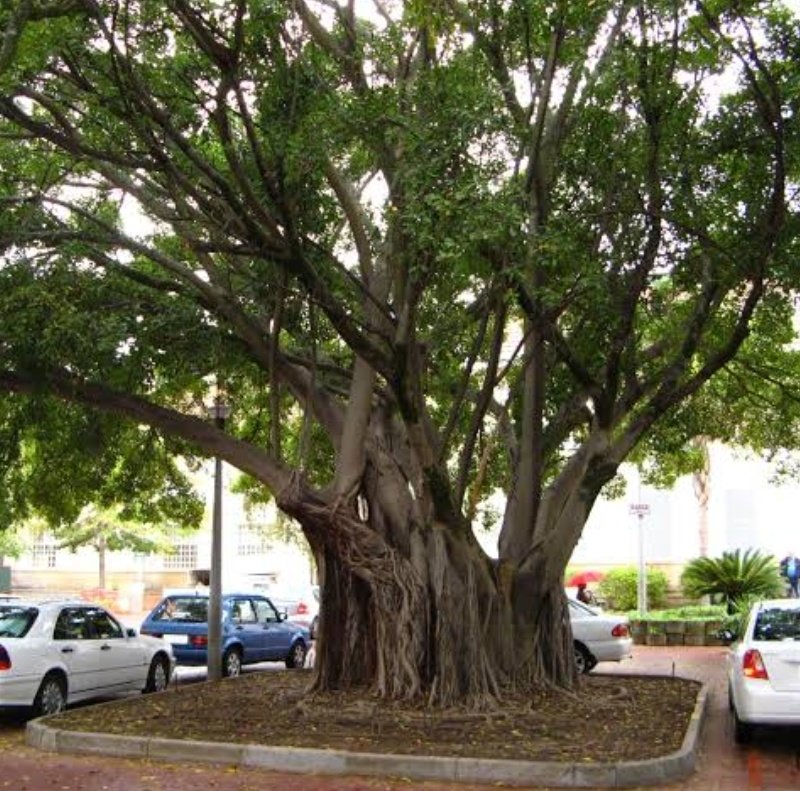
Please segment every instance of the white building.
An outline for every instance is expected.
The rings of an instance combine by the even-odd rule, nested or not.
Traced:
[[[683,564],[701,554],[700,537],[702,511],[691,476],[682,477],[672,490],[660,490],[639,484],[636,471],[626,467],[627,494],[619,500],[598,499],[573,557],[574,565],[603,567],[638,564],[639,554],[639,518],[630,506],[642,503],[648,507],[641,523],[646,562],[666,569],[675,580]],[[707,515],[708,555],[713,557],[730,550],[754,548],[781,558],[790,550],[800,552],[800,485],[793,481],[776,482],[776,466],[744,451],[733,451],[723,445],[711,445]]]
[[[11,570],[11,590],[40,593],[59,592],[103,600],[120,611],[140,612],[148,609],[159,599],[164,588],[189,587],[195,584],[198,571],[209,571],[211,564],[211,526],[213,499],[213,466],[210,462],[198,479],[206,504],[203,526],[196,534],[175,536],[172,554],[144,555],[129,551],[105,552],[106,591],[98,590],[99,555],[93,548],[82,548],[75,552],[58,548],[54,538],[45,536],[29,546],[19,559],[5,559]],[[223,464],[222,564],[222,588],[246,587],[256,574],[281,586],[296,588],[314,581],[315,568],[297,527],[287,526],[285,531],[295,531],[289,540],[280,540],[279,531],[266,529],[279,523],[275,506],[246,512],[243,498],[228,491],[238,472]]]

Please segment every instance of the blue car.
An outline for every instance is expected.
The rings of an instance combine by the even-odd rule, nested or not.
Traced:
[[[278,611],[267,596],[248,593],[225,593],[222,597],[222,667],[224,676],[233,677],[240,675],[243,665],[266,661],[284,661],[288,668],[300,668],[304,666],[310,640],[309,631],[305,628],[286,621],[286,616]],[[177,665],[199,666],[207,665],[208,623],[209,596],[203,593],[170,595],[163,599],[142,622],[140,633],[162,638],[171,644]]]

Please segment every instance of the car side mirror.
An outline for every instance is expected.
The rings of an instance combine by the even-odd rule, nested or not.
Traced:
[[[126,632],[127,637],[132,638],[138,637],[137,636],[137,630],[134,628],[128,628],[127,627]]]
[[[278,618],[280,622],[286,621],[288,617],[288,613],[284,610],[278,612]]]

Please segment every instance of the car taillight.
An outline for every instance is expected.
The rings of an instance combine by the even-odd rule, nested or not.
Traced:
[[[309,613],[309,606],[304,602],[302,601],[298,603],[296,613],[299,615],[305,615]]]
[[[612,636],[618,638],[624,638],[629,636],[629,628],[627,624],[618,624],[612,629],[611,634]]]
[[[744,676],[748,678],[757,679],[768,680],[768,674],[761,655],[759,651],[755,649],[749,649],[744,653],[742,667]]]
[[[3,646],[0,646],[0,671],[7,670],[11,670],[11,660],[7,651]]]
[[[189,637],[189,642],[191,646],[204,648],[207,647],[208,640],[207,636],[199,635],[193,635]]]

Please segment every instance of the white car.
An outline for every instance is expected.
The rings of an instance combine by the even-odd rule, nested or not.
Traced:
[[[287,620],[309,630],[311,638],[315,640],[319,617],[320,603],[320,589],[318,585],[307,583],[278,583],[264,577],[259,574],[249,574],[243,583],[244,588],[266,595],[272,602],[278,611],[286,613]]]
[[[631,637],[628,618],[621,615],[610,615],[572,599],[568,599],[569,610],[574,644],[576,665],[579,673],[587,673],[593,669],[599,661],[619,661],[631,657],[633,641]]]
[[[800,599],[778,599],[756,602],[751,609],[743,633],[729,651],[728,662],[729,700],[734,719],[734,739],[740,743],[748,741],[752,735],[753,726],[758,724],[789,725],[800,725]]]
[[[285,610],[287,614],[287,620],[308,629],[312,639],[316,639],[316,634],[319,616],[319,599],[320,591],[319,586],[310,584],[293,587],[282,588],[277,585],[269,596],[279,610]]]
[[[174,667],[171,646],[162,639],[137,635],[136,630],[124,628],[117,619],[102,607],[80,601],[51,600],[41,601],[14,600],[0,603],[0,707],[31,707],[36,715],[55,714],[72,702],[129,691],[155,692],[167,689]]]

